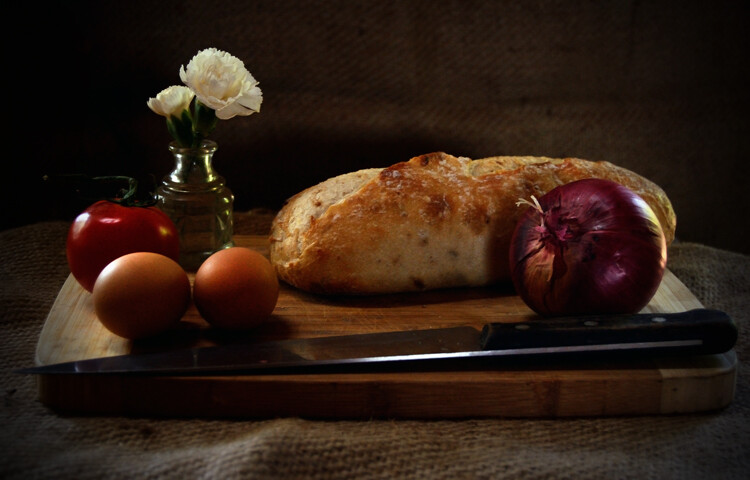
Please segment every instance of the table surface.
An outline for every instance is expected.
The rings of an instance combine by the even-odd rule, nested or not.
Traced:
[[[417,477],[494,477],[509,473],[517,477],[559,476],[562,472],[577,472],[580,478],[739,478],[750,469],[749,387],[747,373],[747,325],[750,308],[750,257],[697,244],[674,244],[669,251],[669,269],[708,307],[727,311],[737,323],[741,334],[736,349],[740,364],[735,401],[717,412],[660,416],[546,419],[399,420],[323,421],[297,417],[210,420],[186,418],[166,419],[112,416],[67,416],[54,413],[38,401],[36,379],[12,373],[14,369],[32,364],[44,320],[69,273],[63,252],[67,223],[47,222],[0,232],[0,267],[6,279],[1,288],[3,342],[0,349],[3,391],[0,476],[7,478],[48,477],[104,476],[129,477],[231,476],[240,471],[263,476],[349,478]],[[265,228],[268,218],[245,218],[237,224]],[[249,228],[241,233],[260,233]]]

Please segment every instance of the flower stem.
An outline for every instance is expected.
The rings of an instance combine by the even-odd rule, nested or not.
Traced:
[[[214,110],[204,105],[196,98],[195,102],[193,120],[193,136],[192,147],[198,147],[204,139],[208,138],[217,125],[218,119],[215,114]]]
[[[179,117],[173,116],[168,117],[166,121],[168,130],[172,137],[182,146],[191,146],[193,141],[192,123],[192,119],[188,110],[182,112],[180,119]]]

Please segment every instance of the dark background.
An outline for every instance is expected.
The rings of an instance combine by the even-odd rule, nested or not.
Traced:
[[[678,218],[677,239],[748,253],[748,197],[748,15],[742,2],[650,1],[591,2],[545,1],[267,1],[207,2],[163,1],[24,3],[18,15],[7,16],[4,37],[5,131],[2,228],[49,219],[72,219],[86,204],[67,191],[41,182],[44,174],[75,173],[163,177],[172,165],[164,119],[149,110],[145,101],[167,86],[180,83],[178,71],[202,48],[216,47],[239,57],[259,82],[265,96],[261,113],[221,122],[212,138],[220,144],[214,164],[235,193],[238,212],[256,207],[279,208],[287,197],[330,176],[367,167],[385,166],[436,150],[477,158],[496,155],[574,156],[594,160],[607,160],[640,173],[662,186],[673,202]]]

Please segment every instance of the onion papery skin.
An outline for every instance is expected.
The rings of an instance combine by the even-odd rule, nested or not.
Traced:
[[[655,294],[662,280],[667,261],[667,247],[661,226],[654,212],[641,197],[631,190],[615,182],[599,179],[585,179],[558,186],[538,200],[541,212],[532,206],[522,215],[513,233],[509,255],[512,280],[517,293],[532,310],[543,316],[568,315],[635,313],[643,309]]]

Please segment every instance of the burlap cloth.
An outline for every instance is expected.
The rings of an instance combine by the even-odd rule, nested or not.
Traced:
[[[35,2],[18,2],[14,23],[30,21],[21,31],[33,32],[41,50],[8,49],[8,64],[23,74],[24,92],[47,92],[53,74],[56,88],[67,100],[63,121],[39,124],[39,113],[50,110],[47,95],[10,95],[16,128],[6,157],[32,160],[7,162],[4,173],[24,192],[46,193],[36,182],[50,172],[164,176],[175,164],[165,145],[170,140],[162,119],[145,107],[146,100],[170,85],[180,84],[179,71],[200,48],[219,47],[242,59],[263,88],[264,99],[260,114],[221,123],[211,136],[219,145],[214,164],[234,191],[238,211],[260,206],[279,208],[284,199],[328,177],[358,169],[385,166],[436,150],[472,158],[499,155],[571,156],[611,162],[642,174],[662,187],[675,205],[681,239],[748,254],[748,222],[737,221],[737,212],[750,211],[750,198],[736,182],[750,178],[750,106],[747,28],[750,10],[738,1],[669,0],[600,2],[485,0],[238,0],[219,2],[192,0],[130,0],[126,2],[79,1],[48,4],[41,12]],[[24,224],[65,205],[59,194],[35,202],[18,202],[0,213]],[[85,203],[65,210],[72,215],[86,207]],[[1,202],[8,189],[0,189]]]
[[[676,243],[669,252],[669,266],[706,306],[727,311],[740,326],[740,339],[736,349],[741,363],[735,401],[722,411],[690,415],[567,419],[482,419],[458,421],[371,420],[367,421],[319,421],[297,418],[279,418],[260,421],[59,416],[38,402],[34,378],[15,374],[11,370],[32,364],[38,336],[48,311],[68,274],[64,251],[67,222],[45,222],[0,232],[2,339],[0,346],[2,394],[0,442],[0,478],[140,478],[329,478],[333,479],[372,478],[610,478],[625,479],[745,478],[750,469],[750,379],[747,368],[750,313],[750,257],[693,243]],[[237,233],[266,233],[271,214],[256,212],[238,217]]]

